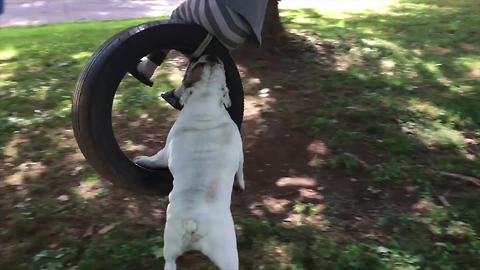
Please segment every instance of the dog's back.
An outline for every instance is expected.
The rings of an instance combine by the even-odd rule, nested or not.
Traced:
[[[238,270],[238,256],[233,219],[230,210],[232,188],[236,173],[241,175],[240,179],[243,185],[243,156],[241,136],[237,127],[228,114],[224,100],[228,95],[228,91],[223,90],[224,74],[223,68],[220,62],[206,59],[208,63],[204,66],[210,70],[202,73],[202,80],[197,82],[194,87],[186,89],[184,96],[187,101],[168,136],[166,148],[168,159],[168,166],[174,178],[173,189],[169,196],[170,203],[167,210],[167,221],[165,231],[165,242],[164,255],[166,262],[166,269],[175,269],[174,259],[186,250],[198,250],[207,256],[222,270]],[[195,73],[198,69],[194,67],[191,73]]]
[[[234,176],[238,168],[240,157],[239,152],[242,149],[240,135],[238,129],[231,119],[226,115],[223,119],[195,125],[181,125],[183,124],[180,120],[171,141],[171,150],[169,163],[169,167],[174,177],[174,188],[171,195],[170,201],[175,198],[175,194],[183,192],[188,189],[196,189],[191,192],[194,197],[203,196],[203,198],[199,198],[195,203],[213,203],[218,200],[229,199],[221,204],[229,206]],[[184,121],[191,124],[194,119],[189,119],[192,121]]]
[[[210,257],[215,264],[222,265],[221,269],[237,269],[238,263],[235,234],[233,221],[230,211],[230,204],[233,181],[241,158],[238,154],[242,147],[239,132],[235,124],[231,121],[221,121],[210,127],[206,128],[183,126],[181,121],[177,121],[178,125],[172,138],[169,167],[174,177],[174,187],[169,196],[170,203],[167,210],[166,241],[180,245],[185,250],[198,250]],[[189,166],[180,166],[187,163]]]

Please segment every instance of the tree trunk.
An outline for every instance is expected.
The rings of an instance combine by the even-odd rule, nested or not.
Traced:
[[[266,48],[269,48],[279,41],[280,38],[284,36],[285,30],[280,20],[278,4],[279,0],[268,0],[267,8],[263,28],[262,35],[263,43]]]

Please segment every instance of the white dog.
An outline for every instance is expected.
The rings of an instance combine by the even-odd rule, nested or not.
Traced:
[[[188,68],[181,87],[175,93],[181,93],[180,102],[184,107],[168,135],[165,147],[152,157],[141,156],[135,159],[136,164],[150,168],[168,166],[174,178],[172,191],[169,195],[169,199],[164,236],[164,248],[165,270],[176,270],[176,257],[188,250],[197,250],[208,256],[221,270],[237,270],[239,266],[233,218],[230,211],[231,195],[235,176],[241,189],[245,189],[243,175],[243,154],[241,137],[237,127],[230,117],[225,107],[229,107],[231,102],[226,84],[224,67],[220,60],[212,56],[203,56],[196,62],[191,64]]]

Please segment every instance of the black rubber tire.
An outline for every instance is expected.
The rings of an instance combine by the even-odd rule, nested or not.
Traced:
[[[195,25],[174,24],[157,21],[136,26],[121,32],[108,40],[96,51],[85,67],[78,80],[73,97],[72,113],[73,117],[73,128],[76,140],[82,152],[88,161],[100,175],[114,184],[136,193],[159,195],[166,195],[171,191],[173,179],[168,169],[160,170],[150,170],[136,165],[122,152],[115,138],[112,126],[112,106],[115,93],[121,81],[130,67],[134,66],[138,60],[156,49],[175,49],[188,55],[194,51],[208,33],[202,28]],[[243,118],[244,97],[242,83],[236,66],[227,49],[214,38],[205,51],[205,54],[217,55],[225,64],[227,84],[232,102],[229,113],[240,129]]]

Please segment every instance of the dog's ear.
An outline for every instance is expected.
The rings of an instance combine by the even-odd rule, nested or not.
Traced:
[[[179,101],[182,106],[184,106],[188,98],[191,96],[192,92],[192,88],[195,83],[201,80],[201,79],[205,65],[204,63],[190,63],[185,73],[185,75],[181,86],[175,90],[175,93],[179,93],[180,99]]]
[[[183,84],[185,88],[191,88],[196,82],[200,81],[202,76],[205,65],[205,63],[195,63],[188,66],[183,82]]]
[[[221,100],[223,105],[227,108],[229,108],[231,105],[231,100],[229,94],[229,88],[228,90],[226,83],[222,88],[222,98]]]

